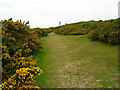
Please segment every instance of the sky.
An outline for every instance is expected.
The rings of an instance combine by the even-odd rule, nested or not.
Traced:
[[[4,20],[6,19],[13,18],[14,21],[20,20],[28,22],[27,21],[31,22],[30,23],[30,27],[33,28],[38,27],[43,28],[54,27],[59,25],[59,22],[60,20],[62,25],[72,23],[83,21],[96,20],[105,20],[114,19],[118,18],[118,3],[120,0],[0,0],[0,20]]]

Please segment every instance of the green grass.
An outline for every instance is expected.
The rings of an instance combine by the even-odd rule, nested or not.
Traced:
[[[34,58],[37,58],[37,66],[41,68],[43,71],[42,75],[41,76],[37,76],[35,80],[35,84],[43,88],[112,88],[117,87],[118,83],[118,46],[114,46],[95,41],[92,41],[84,35],[79,35],[75,36],[69,35],[66,36],[62,35],[58,35],[54,33],[50,33],[49,35],[41,39],[45,40],[44,41],[43,48],[44,49],[40,50],[34,54]]]

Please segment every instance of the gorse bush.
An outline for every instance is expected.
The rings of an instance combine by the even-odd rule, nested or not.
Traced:
[[[40,29],[31,29],[29,25],[28,26],[29,22],[24,23],[26,22],[17,21],[15,22],[11,20],[13,19],[8,19],[10,20],[4,20],[2,23],[2,83],[2,88],[5,89],[9,89],[19,88],[21,89],[40,88],[36,86],[33,86],[33,83],[32,83],[36,75],[40,75],[42,72],[42,71],[39,67],[35,67],[36,63],[37,60],[32,58],[34,57],[32,56],[33,52],[42,48],[41,44],[42,46],[43,41],[39,39],[39,37],[44,36],[45,31],[44,31]],[[47,33],[47,30],[46,31]]]
[[[85,34],[84,29],[82,27],[78,27],[73,25],[67,25],[60,27],[56,30],[55,29],[55,33],[65,35],[81,35]]]
[[[81,22],[73,24],[70,24],[59,27],[55,30],[55,33],[59,34],[68,35],[76,35],[85,34],[91,39],[94,41],[99,41],[111,44],[118,44],[120,40],[120,18],[116,19],[114,19],[103,21],[102,20],[96,21],[92,21],[94,20],[86,22]]]
[[[36,34],[32,33],[34,32],[30,30],[29,26],[26,25],[30,22],[25,23],[25,24],[20,21],[14,22],[11,20],[6,20],[4,21],[3,22],[3,41],[2,43],[4,47],[4,45],[8,47],[9,47],[9,51],[10,53],[8,54],[13,55],[14,55],[14,53],[20,49],[22,49],[22,53],[23,51],[22,55],[25,56],[26,56],[27,52],[29,54],[33,53],[31,52],[34,51],[41,47],[40,45],[42,44],[42,40],[39,40]]]
[[[50,29],[45,28],[47,29],[43,28],[44,29],[40,28],[34,28],[33,27],[32,32],[33,30],[35,35],[39,35],[39,37],[43,36],[47,36],[47,34],[53,32],[53,31],[54,30]]]
[[[113,19],[115,20],[110,20],[102,21],[92,22],[87,26],[85,27],[88,29],[86,29],[88,33],[87,36],[93,40],[98,41],[100,41],[111,44],[118,44],[120,39],[120,21],[119,23],[120,20],[118,19]]]

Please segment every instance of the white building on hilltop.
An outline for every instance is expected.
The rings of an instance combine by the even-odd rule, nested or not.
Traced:
[[[59,26],[61,26],[61,21],[59,21]]]

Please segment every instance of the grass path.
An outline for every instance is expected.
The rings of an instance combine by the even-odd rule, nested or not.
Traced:
[[[101,42],[92,41],[89,39],[84,35],[72,36],[68,36],[58,35],[54,33],[50,33],[47,37],[42,38],[44,41],[43,48],[44,49],[40,50],[34,54],[34,58],[36,58],[38,59],[37,64],[43,71],[42,75],[41,76],[37,76],[35,80],[37,86],[39,86],[43,88],[96,88],[103,87],[105,88],[110,87],[108,88],[113,87],[111,88],[117,87],[118,74],[118,70],[117,66],[118,62],[118,46],[113,46],[101,43]]]

